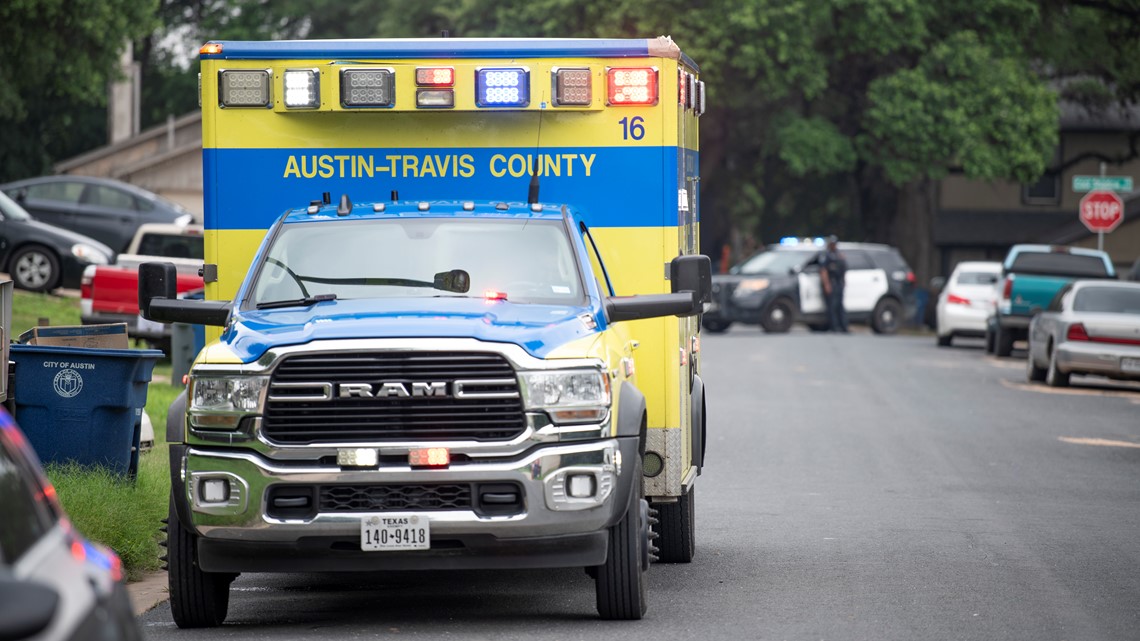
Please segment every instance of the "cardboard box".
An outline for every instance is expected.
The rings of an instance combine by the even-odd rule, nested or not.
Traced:
[[[39,326],[26,331],[19,336],[18,343],[31,345],[115,349],[129,349],[129,343],[126,323],[73,326]]]

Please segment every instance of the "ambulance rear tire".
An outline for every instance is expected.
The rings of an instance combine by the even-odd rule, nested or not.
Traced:
[[[643,560],[648,542],[648,506],[643,499],[642,468],[639,456],[632,471],[634,482],[625,516],[609,530],[609,548],[606,561],[595,569],[596,606],[600,617],[607,620],[640,620],[647,610],[646,565]]]
[[[655,503],[650,506],[657,510],[659,523],[656,528],[660,535],[656,542],[659,561],[665,563],[691,563],[695,555],[695,486],[693,486],[674,503]]]
[[[197,549],[197,537],[188,531],[180,522],[177,509],[172,500],[169,509],[167,547],[169,574],[170,605],[173,618],[178,628],[206,628],[220,626],[227,617],[230,584],[237,575],[206,572],[199,568]]]

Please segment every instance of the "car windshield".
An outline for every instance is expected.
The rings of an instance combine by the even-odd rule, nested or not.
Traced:
[[[4,193],[0,191],[0,212],[6,220],[25,221],[33,219],[23,208]]]
[[[484,297],[488,291],[515,303],[558,304],[582,304],[582,282],[569,238],[561,221],[451,219],[391,219],[285,224],[269,248],[252,289],[251,305],[271,306],[275,302],[305,299],[345,299],[454,296]],[[454,277],[445,276],[461,269],[469,275],[469,287],[456,286]]]
[[[996,283],[998,279],[998,273],[994,272],[963,272],[958,275],[957,283],[961,285],[992,285]]]
[[[802,267],[815,253],[807,251],[777,251],[769,250],[755,255],[744,262],[737,268],[737,273],[746,274],[786,274],[795,268]]]
[[[1085,287],[1078,291],[1074,301],[1074,310],[1085,312],[1110,313],[1140,315],[1140,289],[1136,288],[1114,287]]]

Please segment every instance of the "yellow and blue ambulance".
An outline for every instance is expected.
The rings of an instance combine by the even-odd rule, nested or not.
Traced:
[[[637,619],[647,610],[645,573],[655,553],[666,562],[690,562],[695,552],[694,487],[703,462],[705,425],[698,314],[710,291],[709,261],[698,253],[698,123],[706,97],[697,67],[669,38],[645,39],[445,39],[211,42],[201,48],[207,301],[179,300],[171,289],[173,268],[155,263],[143,267],[144,316],[216,326],[191,371],[187,396],[174,408],[168,428],[173,477],[168,546],[172,611],[180,627],[218,626],[226,616],[229,582],[240,572],[582,566],[595,578],[598,611],[604,618]]]

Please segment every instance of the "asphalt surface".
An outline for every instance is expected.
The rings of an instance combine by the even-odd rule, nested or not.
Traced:
[[[655,565],[650,571],[651,609],[643,622],[596,621],[592,581],[580,570],[342,575],[243,575],[233,586],[228,623],[220,630],[177,630],[164,603],[141,617],[148,639],[365,639],[389,637],[488,639],[592,639],[613,635],[631,639],[885,639],[1084,640],[1140,638],[1140,387],[1074,377],[1074,389],[1060,392],[1025,383],[1023,360],[985,357],[980,344],[938,349],[932,337],[810,334],[765,335],[749,327],[703,338],[703,369],[709,392],[710,438],[707,469],[698,484],[698,558],[690,565]]]

